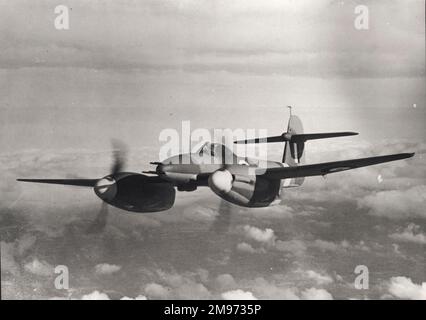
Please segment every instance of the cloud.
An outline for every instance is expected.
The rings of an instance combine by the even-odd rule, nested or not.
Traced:
[[[294,239],[292,240],[287,240],[285,241],[281,240],[277,240],[275,246],[276,249],[283,252],[287,252],[296,255],[294,256],[299,256],[303,255],[306,251],[307,250],[307,246],[305,244],[302,240],[298,240]]]
[[[160,296],[166,296],[169,294],[177,299],[207,299],[211,298],[211,293],[201,281],[207,280],[208,276],[207,277],[203,269],[198,269],[196,273],[190,272],[185,272],[181,274],[174,272],[165,272],[161,270],[157,270],[157,274],[162,283],[163,283],[167,286],[151,286],[149,292],[153,293],[153,292]],[[145,291],[148,295],[148,291]]]
[[[119,271],[121,268],[121,266],[117,265],[110,264],[106,263],[102,263],[95,266],[95,273],[99,275],[109,275]]]
[[[302,299],[307,300],[333,300],[333,298],[331,294],[327,291],[323,289],[310,288],[302,291],[301,295]]]
[[[254,240],[261,243],[272,245],[274,242],[276,237],[275,237],[273,229],[267,228],[264,230],[252,226],[246,225],[242,228],[247,238]]]
[[[424,233],[420,232],[420,226],[417,225],[413,223],[411,223],[402,231],[403,232],[390,234],[389,237],[397,241],[406,242],[410,242],[422,244],[426,244],[426,236]]]
[[[35,258],[34,259],[34,260],[25,264],[24,267],[25,270],[33,274],[40,276],[48,276],[52,275],[54,271],[54,267],[45,261],[40,261],[39,259]]]
[[[398,193],[404,204],[414,196],[407,190],[417,187],[424,188],[426,168],[424,161],[424,143],[418,142],[408,142],[404,140],[390,139],[375,141],[371,139],[352,142],[349,150],[346,143],[337,141],[330,145],[318,143],[312,146],[314,150],[310,150],[310,162],[321,162],[342,159],[360,158],[370,155],[388,154],[411,151],[416,151],[415,157],[407,160],[400,161],[348,171],[334,175],[329,175],[327,179],[313,178],[306,180],[304,186],[305,192],[287,194],[293,199],[318,202],[319,203],[327,203],[327,207],[332,203],[357,202],[359,209],[367,209],[368,213],[378,215],[373,209],[373,203],[364,201],[375,197],[377,192],[383,192],[383,198],[376,201],[379,205],[389,192],[392,197]],[[421,210],[415,208],[413,213],[407,213],[407,216],[422,214]],[[417,204],[412,206],[425,206],[425,200],[416,200]],[[397,205],[395,208],[391,208],[391,213],[397,211],[401,211]],[[378,179],[379,175],[383,178],[379,183]],[[327,148],[327,154],[323,151]],[[398,216],[402,215],[398,212]]]
[[[250,288],[259,299],[269,299],[294,300],[298,300],[299,298],[297,294],[297,288],[289,287],[287,283],[279,283],[275,280],[271,280],[269,281],[263,277],[258,277],[253,280],[247,281],[247,285],[246,287]]]
[[[322,251],[336,251],[342,248],[341,247],[339,244],[338,244],[334,242],[322,240],[321,239],[317,239],[313,242],[313,246],[317,247],[318,248]]]
[[[314,286],[321,286],[333,284],[334,282],[333,278],[324,272],[315,271],[311,269],[305,270],[299,268],[294,270],[288,270],[283,274],[276,274],[267,279],[264,277],[258,277],[254,279],[247,279],[239,281],[236,285],[240,288],[243,288],[253,293],[254,296],[259,299],[273,299],[288,300],[311,299],[333,299],[332,294],[323,288],[317,288]]]
[[[145,286],[144,291],[146,295],[152,298],[157,299],[166,299],[170,296],[171,290],[172,289],[163,286],[163,285],[155,283],[150,283]]]
[[[218,214],[217,209],[209,208],[204,206],[198,205],[194,206],[191,206],[184,208],[183,213],[184,218],[202,222],[203,221],[214,221]]]
[[[293,217],[294,215],[295,210],[291,207],[287,205],[283,204],[279,204],[281,205],[272,206],[261,208],[252,208],[248,211],[243,212],[245,215],[249,215],[256,218],[257,219],[288,219]],[[302,214],[298,210],[298,215]]]
[[[224,300],[257,300],[257,299],[253,294],[253,293],[248,291],[244,291],[240,289],[236,289],[238,290],[233,290],[222,293],[222,295],[221,295]]]
[[[84,295],[81,298],[81,300],[110,300],[109,296],[107,294],[100,292],[97,290],[96,290],[91,293]]]
[[[425,209],[426,205],[426,185],[419,185],[408,189],[380,191],[370,195],[368,195],[358,200],[359,207],[369,209],[370,214],[385,217],[391,218],[426,217],[426,213]]]
[[[6,242],[4,241],[0,242],[1,246],[1,254],[2,268],[2,272],[6,271],[16,276],[20,273],[20,267],[23,261],[28,255],[31,249],[33,248],[36,241],[36,237],[30,233],[26,233],[10,242]],[[4,214],[3,218],[7,216]]]
[[[162,283],[153,282],[146,285],[143,292],[150,298],[165,299],[172,297],[176,299],[211,299],[211,294],[204,284],[198,281],[197,279],[207,281],[206,275],[202,272],[194,273],[186,272],[182,274],[174,273],[168,273],[157,269],[158,281]]]
[[[237,285],[235,280],[233,276],[229,274],[221,274],[216,277],[216,281],[220,288],[224,289],[225,288],[229,288],[234,287]]]
[[[4,241],[0,242],[1,248],[1,272],[8,272],[13,275],[16,276],[19,272],[19,265],[16,260],[14,256],[15,246],[14,248],[14,243],[12,243],[2,242]]]
[[[36,241],[36,237],[32,235],[28,234],[30,235],[24,235],[17,243],[17,251],[18,255],[22,256],[23,255],[31,248],[32,248]]]
[[[83,295],[80,299],[83,300],[111,300],[111,299],[108,295],[108,294],[96,290],[88,294]],[[146,296],[142,295],[139,295],[135,297],[134,298],[126,296],[121,297],[120,300],[147,300]],[[75,298],[72,298],[71,294],[67,295],[69,296],[53,297],[49,298],[49,300],[75,300]]]
[[[360,216],[360,222],[365,218],[366,227],[360,234],[356,224],[351,228],[345,229],[348,224],[341,222],[347,220],[345,214],[354,214],[351,210],[344,212],[338,208],[334,210],[336,202],[331,200],[325,204],[325,214],[315,217],[319,220],[332,221],[334,230],[319,230],[311,224],[306,225],[306,218],[298,215],[300,209],[305,209],[306,205],[294,206],[290,199],[288,205],[296,209],[293,218],[281,225],[272,223],[267,219],[261,219],[263,224],[253,228],[261,231],[254,234],[262,235],[255,240],[251,235],[246,238],[246,231],[242,228],[244,239],[240,234],[230,233],[217,238],[204,232],[206,225],[192,220],[187,223],[190,227],[182,229],[177,223],[172,228],[158,229],[153,232],[141,228],[140,233],[145,238],[134,238],[133,232],[126,232],[140,227],[135,222],[145,217],[140,215],[120,214],[112,208],[110,226],[122,228],[122,237],[113,239],[110,230],[98,237],[90,237],[81,234],[78,223],[70,225],[60,218],[71,214],[81,225],[91,212],[91,208],[82,210],[73,206],[71,211],[63,208],[72,206],[69,202],[75,199],[73,195],[68,195],[68,188],[63,193],[59,193],[66,203],[54,203],[52,213],[59,217],[53,223],[48,210],[36,202],[23,202],[29,215],[36,216],[40,214],[39,225],[44,224],[50,228],[64,222],[66,232],[56,233],[55,238],[60,234],[66,237],[52,239],[43,232],[39,232],[35,237],[27,227],[21,232],[29,237],[20,236],[13,242],[9,243],[5,252],[12,267],[19,272],[25,262],[32,261],[34,244],[38,238],[37,246],[38,260],[55,261],[58,250],[51,250],[60,245],[69,252],[65,257],[71,262],[70,267],[76,266],[82,271],[74,276],[85,279],[90,287],[81,292],[90,292],[96,287],[96,277],[93,277],[93,266],[100,261],[121,261],[129,272],[120,288],[127,288],[121,296],[133,297],[135,293],[127,291],[133,281],[136,271],[140,266],[149,269],[153,274],[143,280],[143,284],[151,282],[160,286],[166,291],[165,298],[201,296],[219,298],[223,292],[240,289],[252,293],[256,298],[263,299],[275,296],[285,299],[305,298],[302,294],[306,288],[306,279],[314,281],[320,288],[321,276],[327,278],[327,272],[334,270],[345,271],[340,269],[334,269],[337,263],[347,263],[357,258],[348,254],[335,257],[334,261],[323,261],[327,258],[312,259],[313,249],[338,250],[338,254],[362,244],[358,239],[366,237],[368,244],[372,243],[372,237],[381,236],[374,233],[368,224],[373,218],[371,226],[381,222],[380,218]],[[181,257],[176,266],[177,270],[187,270],[193,267],[195,258],[195,266],[207,268],[214,276],[217,272],[229,274],[216,282],[213,275],[212,282],[208,283],[209,275],[201,277],[197,275],[180,271],[162,274],[155,278],[157,268],[169,268],[172,257],[163,258],[162,255],[168,255],[177,250]],[[319,276],[317,281],[314,273],[310,277],[306,273],[303,280],[290,272],[284,279],[278,278],[288,272],[287,264],[315,262],[316,272]],[[261,262],[257,262],[258,256],[243,256],[246,266],[240,265],[238,257],[233,256],[235,245],[239,249],[267,251]],[[234,214],[234,219],[239,219],[238,224],[245,225],[256,225],[255,215]],[[40,291],[29,294],[20,287],[16,286],[13,295],[27,297],[42,297]],[[230,258],[225,265],[218,265],[220,255],[216,253],[227,248]],[[383,225],[382,232],[385,237],[381,240],[384,247],[390,239],[388,235],[396,230]],[[345,293],[337,284],[331,293],[336,297],[344,297]],[[273,234],[274,241],[269,241],[267,230],[269,225],[273,226],[269,235]],[[165,222],[169,212],[154,215],[156,220],[159,215]],[[396,257],[395,266],[401,264],[397,256],[389,254],[389,258]],[[41,194],[45,194],[45,189],[33,186]],[[350,241],[339,241],[340,236],[347,236]],[[311,270],[314,266],[303,264],[306,269]],[[264,280],[251,280],[259,276],[264,277]],[[140,291],[144,295],[151,298],[147,291]],[[413,234],[417,235],[419,230],[413,228]],[[283,256],[280,252],[297,256]],[[269,266],[273,267],[275,271],[268,271]],[[323,237],[328,240],[312,240]],[[402,234],[406,231],[402,229],[397,232]],[[34,281],[39,281],[39,277],[33,277]],[[173,246],[170,246],[170,237],[173,241]],[[340,215],[335,219],[335,211]],[[390,272],[385,267],[382,272]],[[111,281],[110,286],[118,285]],[[189,238],[183,243],[182,238]],[[102,281],[109,281],[107,276]],[[221,287],[218,283],[227,284]],[[278,241],[278,236],[284,239]],[[375,259],[372,254],[369,259]],[[46,281],[51,288],[51,282]],[[313,282],[308,287],[315,286]],[[76,195],[81,191],[75,190]],[[55,186],[52,190],[59,190]],[[48,199],[52,193],[48,192]],[[132,246],[128,246],[131,239]],[[272,272],[279,272],[273,276]],[[28,189],[33,188],[27,184]],[[241,243],[246,245],[238,247]],[[144,254],[138,255],[142,250]],[[158,291],[158,296],[163,295]],[[64,212],[59,216],[58,212]],[[78,239],[72,240],[72,236]],[[420,259],[417,263],[423,263]],[[27,272],[24,276],[30,276]],[[8,293],[8,297],[14,296]],[[235,280],[231,275],[235,275]]]
[[[139,295],[134,298],[129,297],[125,296],[120,299],[121,300],[147,300],[147,297],[143,295]]]
[[[242,251],[240,252],[253,253],[266,253],[266,251],[263,247],[255,249],[249,244],[245,242],[244,242],[237,244],[237,250]]]
[[[426,300],[426,282],[424,282],[420,285],[413,283],[411,279],[403,276],[396,277],[391,277],[388,290],[394,296],[401,299],[420,300]]]
[[[317,239],[310,244],[311,246],[319,249],[324,252],[325,251],[344,251],[352,249],[360,250],[365,251],[370,251],[370,249],[365,243],[362,239],[357,243],[351,243],[347,240],[343,240],[339,242],[328,241],[326,240]]]
[[[312,270],[308,270],[304,272],[308,278],[313,279],[317,284],[322,285],[329,284],[333,282],[333,279],[328,275],[324,275]]]

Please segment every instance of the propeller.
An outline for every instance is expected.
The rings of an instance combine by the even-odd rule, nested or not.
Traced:
[[[127,146],[121,141],[117,139],[113,139],[111,142],[113,151],[113,164],[111,170],[111,174],[115,174],[119,172],[123,171],[124,167],[125,166],[128,152]]]
[[[210,231],[212,231],[218,234],[222,234],[227,232],[229,229],[231,220],[231,216],[232,206],[228,201],[222,200],[221,201],[218,210],[218,215],[212,225],[210,229]]]
[[[117,139],[113,139],[111,142],[112,146],[112,150],[113,163],[111,167],[111,174],[105,178],[101,179],[96,183],[95,190],[96,194],[102,198],[100,199],[107,199],[110,197],[114,197],[116,193],[116,187],[114,177],[114,175],[118,173],[123,171],[127,158],[128,151],[126,145],[121,141]],[[94,234],[103,232],[106,226],[108,218],[109,213],[108,206],[107,202],[103,201],[101,208],[94,220],[88,228],[87,231],[88,234]]]
[[[227,161],[226,146],[226,141],[224,136],[222,135],[221,139],[222,145],[221,155],[222,157],[222,167],[218,170],[212,174],[211,178],[213,183],[217,188],[219,192],[227,193],[231,190],[233,181],[233,177],[228,168],[230,164]],[[218,234],[222,234],[228,231],[230,226],[231,218],[232,205],[227,201],[222,199],[219,205],[218,214],[210,229],[212,231]]]
[[[108,213],[108,205],[106,202],[102,202],[102,206],[99,212],[96,217],[87,229],[87,233],[89,234],[93,234],[100,233],[105,229],[107,223]]]

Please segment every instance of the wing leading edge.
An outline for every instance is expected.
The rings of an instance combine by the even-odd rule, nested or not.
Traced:
[[[42,183],[51,184],[69,185],[76,186],[89,187],[93,187],[95,186],[98,179],[17,179],[17,181],[24,182]]]
[[[399,153],[401,154],[396,154],[348,160],[323,163],[290,167],[286,167],[265,169],[260,169],[258,174],[270,179],[283,179],[301,177],[325,175],[332,173],[373,165],[382,163],[404,159],[413,157],[415,153]]]
[[[41,183],[48,184],[65,185],[85,187],[95,187],[97,182],[101,179],[20,179],[20,178],[16,181],[22,182]],[[158,176],[145,176],[145,182],[150,183],[170,183],[169,181],[165,180]]]

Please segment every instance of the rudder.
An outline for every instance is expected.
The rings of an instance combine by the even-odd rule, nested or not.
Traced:
[[[294,141],[290,140],[285,142],[285,145],[283,155],[282,162],[287,164],[290,166],[296,166],[304,162],[304,155],[305,141],[299,140]],[[290,115],[289,121],[288,123],[287,134],[291,135],[291,136],[295,135],[299,135],[304,133],[302,121],[301,122],[300,118],[294,115]]]
[[[303,163],[305,158],[304,155],[305,141],[292,141],[291,139],[285,142],[282,162],[286,165],[291,166],[296,166]],[[290,115],[288,124],[287,133],[291,136],[304,133],[302,122],[300,118],[294,115]],[[289,179],[288,182],[283,181],[283,187],[290,187],[301,186],[304,181],[304,177],[299,177],[297,178]]]

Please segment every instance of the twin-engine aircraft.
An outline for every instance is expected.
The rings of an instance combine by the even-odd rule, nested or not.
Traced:
[[[372,165],[413,157],[414,153],[404,153],[313,164],[304,164],[305,141],[320,139],[358,135],[352,132],[304,133],[301,120],[290,112],[287,131],[280,135],[258,139],[234,141],[238,144],[259,143],[270,143],[285,142],[282,161],[259,160],[245,157],[239,157],[223,144],[213,143],[207,143],[194,153],[179,154],[163,161],[150,163],[157,166],[155,171],[142,172],[150,175],[123,171],[124,161],[123,153],[115,152],[114,163],[110,174],[102,178],[92,179],[16,179],[19,181],[67,185],[93,188],[95,193],[104,203],[103,207],[105,212],[107,204],[129,211],[143,213],[163,211],[171,208],[174,204],[176,191],[194,191],[199,187],[208,186],[213,192],[226,201],[242,207],[266,207],[281,203],[281,192],[283,188],[296,187],[302,185],[305,177],[314,176],[324,176],[329,174]],[[223,161],[230,158],[233,161]],[[98,219],[104,219],[102,214]]]

